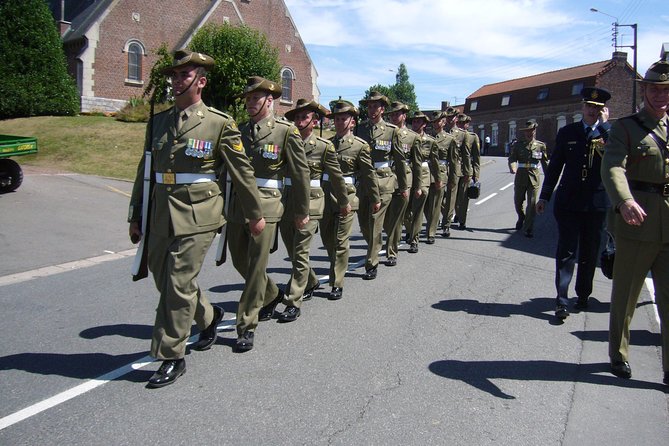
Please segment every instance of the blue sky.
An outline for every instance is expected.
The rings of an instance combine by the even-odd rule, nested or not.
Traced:
[[[610,59],[613,52],[611,23],[638,24],[638,70],[642,75],[650,64],[658,60],[662,43],[669,42],[669,8],[666,1],[649,0],[336,0],[285,0],[287,5],[318,72],[318,84],[321,93],[320,102],[326,105],[339,96],[357,102],[369,86],[376,84],[389,85],[395,83],[395,72],[400,63],[406,64],[410,80],[414,84],[419,108],[428,110],[440,108],[441,100],[458,104],[483,85],[569,67]],[[619,27],[618,45],[633,45],[633,31],[631,27]],[[629,48],[623,48],[631,65],[633,51]],[[608,15],[592,12],[589,8],[595,8]]]

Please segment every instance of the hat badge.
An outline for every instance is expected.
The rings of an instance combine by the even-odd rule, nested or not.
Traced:
[[[598,94],[597,91],[593,91],[591,94],[591,98],[593,99],[597,99],[598,98]]]
[[[275,88],[274,85],[275,84],[270,84],[270,89],[274,90],[273,89]]]
[[[666,73],[662,73],[660,76],[660,80],[662,81],[666,81],[668,78],[667,74]]]
[[[201,53],[198,53],[199,56],[202,61],[206,61],[206,57]]]

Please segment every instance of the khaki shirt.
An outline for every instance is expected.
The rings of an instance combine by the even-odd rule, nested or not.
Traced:
[[[359,183],[362,192],[367,195],[372,203],[377,203],[381,201],[378,180],[371,159],[369,146],[363,139],[350,135],[340,139],[336,135],[330,139],[334,146],[341,171],[344,177],[353,178],[358,185]],[[346,183],[349,202],[354,210],[358,209],[359,201],[357,197],[357,192],[355,184]],[[339,212],[338,206],[335,206],[338,200],[331,193],[326,201],[326,207],[329,207],[327,212]],[[327,182],[324,186],[328,187]]]
[[[400,147],[403,156],[403,160],[401,165],[404,169],[408,183],[410,181],[413,189],[421,188],[421,165],[422,161],[421,144],[421,138],[417,133],[410,129],[403,127],[398,130]],[[396,175],[399,165],[393,165]]]
[[[327,183],[335,198],[339,208],[346,207],[349,203],[347,188],[339,163],[334,146],[331,141],[312,134],[304,140],[305,152],[310,172],[310,178],[313,183],[310,188],[310,207],[309,214],[311,219],[318,219],[322,217],[325,205],[325,193],[322,183],[324,174],[327,174]],[[283,218],[295,219],[295,215],[292,194],[292,186],[287,186],[284,190],[285,211]],[[318,182],[318,186],[313,185]]]
[[[535,186],[539,185],[541,172],[538,167],[540,166],[546,171],[548,159],[546,144],[542,142],[532,138],[530,142],[518,140],[511,148],[508,160],[510,166],[513,162],[518,163],[516,174],[516,182],[528,180]]]
[[[309,215],[310,179],[310,174],[304,148],[304,144],[297,128],[290,122],[278,119],[271,114],[258,122],[249,121],[240,127],[244,149],[250,160],[256,178],[261,182],[268,180],[282,181],[286,177],[290,177],[292,182],[293,210],[296,215],[304,216]],[[267,222],[279,222],[283,213],[282,188],[268,187],[258,187],[262,203],[263,214]],[[235,207],[235,218],[239,219],[238,207]]]
[[[471,157],[471,145],[470,147],[471,140],[467,138],[467,132],[455,126],[450,129],[449,133],[454,137],[457,146],[451,154],[451,156],[448,163],[452,165],[451,173],[459,177],[462,176],[472,176]]]
[[[614,233],[639,241],[669,242],[669,199],[658,192],[640,191],[630,188],[628,180],[660,185],[669,183],[669,152],[666,147],[667,142],[660,138],[661,132],[658,128],[658,121],[644,110],[636,114],[642,125],[630,117],[621,118],[613,124],[605,147],[601,167],[602,181],[615,209],[625,200],[633,199],[643,208],[647,215],[640,226],[627,225],[617,211],[614,217]],[[658,139],[665,144],[663,148],[651,135],[648,130],[656,134]],[[666,113],[663,119],[667,120]]]
[[[437,157],[439,161],[439,177],[434,179],[442,182],[446,181],[451,171],[459,166],[454,158],[454,154],[458,151],[457,143],[453,135],[443,130],[434,136],[437,147]]]
[[[399,169],[394,175],[389,164],[400,164],[404,158],[400,145],[398,128],[395,125],[387,123],[382,119],[376,125],[367,120],[358,128],[356,134],[361,138],[366,141],[372,151],[370,152],[372,164],[377,166],[381,163],[387,163],[389,167],[376,167],[376,171],[379,181],[379,189],[382,195],[394,192],[396,188],[403,192],[409,188],[405,170]]]
[[[174,107],[154,116],[148,125],[145,142],[145,151],[151,150],[153,171],[162,174],[194,174],[216,175],[224,167],[229,173],[233,183],[239,191],[242,204],[239,211],[248,219],[259,219],[263,215],[251,165],[243,149],[238,128],[231,117],[200,102],[189,108],[191,112],[179,131],[175,130],[178,110]],[[218,181],[210,181],[188,184],[154,184],[149,223],[151,231],[165,237],[187,235],[215,230],[225,224],[224,199]],[[128,221],[140,221],[143,196],[145,154],[139,163],[130,201]],[[171,175],[165,175],[168,183]]]

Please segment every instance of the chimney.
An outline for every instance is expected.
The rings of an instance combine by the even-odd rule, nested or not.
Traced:
[[[441,111],[445,111],[450,105],[450,102],[448,101],[442,101],[441,104]]]
[[[65,20],[65,0],[61,0],[60,5],[60,18],[57,22],[58,28],[59,28],[60,36],[62,37],[70,28],[71,23]]]
[[[627,62],[627,53],[619,51],[615,51],[612,56],[612,60],[617,62],[621,62],[623,63]]]

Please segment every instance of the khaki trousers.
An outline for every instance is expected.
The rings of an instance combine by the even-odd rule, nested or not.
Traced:
[[[385,217],[392,197],[392,193],[381,194],[381,205],[378,212],[372,214],[370,199],[366,196],[360,197],[360,204],[358,212],[358,218],[363,236],[368,244],[368,248],[366,258],[365,269],[368,270],[378,266],[379,260],[379,252],[383,245],[383,226]],[[364,226],[367,230],[362,230]]]
[[[669,243],[651,242],[645,242],[626,238],[616,233],[615,237],[616,251],[616,259],[614,263],[613,280],[610,309],[609,348],[609,356],[612,361],[628,361],[629,356],[630,326],[639,296],[648,272],[651,271],[655,292],[655,298],[660,318],[660,325],[662,344],[662,363],[664,372],[669,372]]]
[[[152,336],[151,357],[162,360],[182,359],[194,320],[200,330],[205,329],[213,321],[213,308],[200,288],[196,280],[208,250],[215,236],[215,231],[177,237],[163,237],[153,233],[148,237],[148,264],[160,295]]]
[[[330,265],[329,285],[333,287],[338,287],[343,288],[345,274],[348,268],[348,263],[350,252],[350,236],[352,229],[354,219],[355,211],[354,211],[343,217],[337,213],[325,212],[320,222],[320,230],[321,238],[329,257]]]
[[[392,194],[392,196],[384,222],[383,228],[387,235],[386,244],[386,254],[388,258],[398,256],[398,249],[401,237],[404,218],[408,205],[409,199],[404,197],[398,193]]]
[[[267,222],[262,233],[256,237],[251,234],[246,224],[229,222],[227,231],[228,239],[228,245],[233,264],[235,268],[245,280],[245,286],[238,305],[236,325],[238,336],[247,331],[254,331],[258,324],[258,313],[263,306],[269,304],[277,295],[279,290],[275,283],[267,276],[266,272],[270,251],[276,235],[276,222]]]
[[[457,201],[458,187],[460,180],[462,177],[450,174],[441,210],[442,220],[442,228],[450,228],[451,222],[455,214],[455,209]]]
[[[426,237],[435,237],[439,220],[443,200],[445,191],[443,187],[438,189],[436,188],[435,183],[431,183],[427,199],[424,210],[425,214],[427,227],[426,228]]]
[[[285,291],[286,296],[285,299],[286,304],[290,306],[300,307],[305,289],[315,287],[319,282],[309,262],[309,256],[311,241],[318,227],[318,219],[310,219],[303,229],[299,230],[295,227],[294,221],[285,219],[279,223],[280,232],[292,264],[292,272]]]

